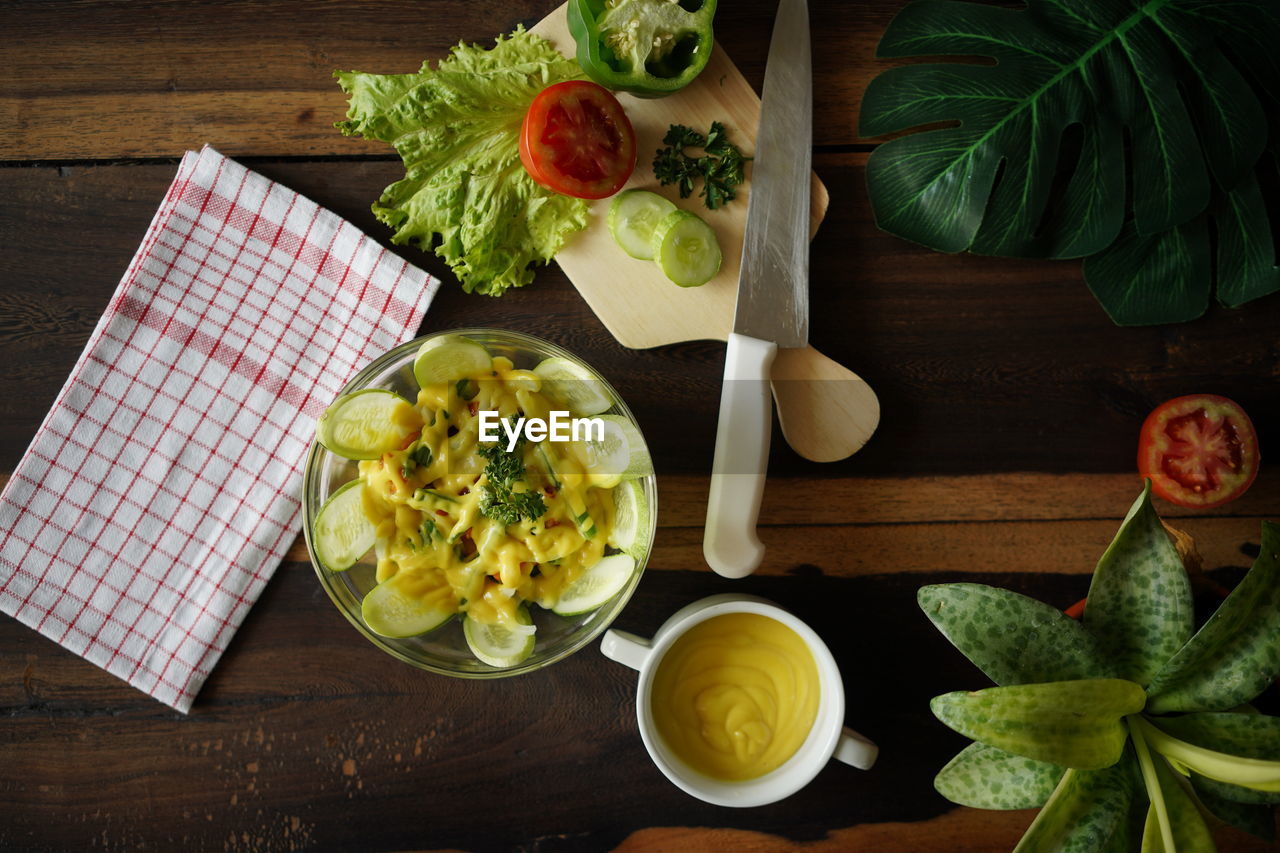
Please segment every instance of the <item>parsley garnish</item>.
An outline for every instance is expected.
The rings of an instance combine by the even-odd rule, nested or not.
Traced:
[[[475,383],[469,378],[464,378],[459,380],[455,384],[455,391],[457,396],[468,401],[474,398],[479,390]]]
[[[424,467],[429,466],[432,460],[432,453],[429,445],[420,445],[407,454],[402,466],[402,473],[405,479],[408,479],[416,470],[420,466]]]
[[[724,126],[718,121],[712,123],[706,136],[683,125],[671,125],[663,141],[665,148],[659,149],[653,163],[654,176],[664,185],[677,183],[681,199],[689,197],[693,192],[695,180],[701,177],[703,184],[700,194],[707,208],[715,209],[736,197],[736,188],[744,179],[744,164],[746,160],[736,146],[728,140]],[[693,158],[685,151],[690,148],[703,149],[703,156]]]
[[[424,518],[420,528],[420,536],[423,542],[424,546],[430,544],[432,540],[439,535],[436,525],[433,519],[429,518]]]
[[[514,484],[524,476],[524,466],[521,456],[522,441],[510,452],[505,451],[500,444],[479,445],[476,451],[489,460],[483,472],[486,480],[480,504],[480,511],[486,516],[504,524],[515,524],[526,518],[532,522],[546,513],[545,501],[538,491],[514,491]]]

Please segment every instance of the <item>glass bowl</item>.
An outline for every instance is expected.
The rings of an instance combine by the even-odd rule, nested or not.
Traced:
[[[340,457],[313,441],[304,469],[304,533],[311,561],[323,588],[350,623],[379,649],[418,668],[450,676],[468,678],[502,678],[534,671],[567,657],[599,636],[624,608],[638,584],[651,550],[657,510],[655,477],[651,472],[640,479],[648,507],[649,539],[630,579],[620,593],[593,612],[567,618],[532,604],[529,609],[537,628],[535,648],[529,658],[510,668],[494,668],[475,659],[463,637],[462,620],[456,617],[431,633],[404,639],[385,638],[371,631],[361,618],[361,600],[375,585],[375,560],[371,551],[347,571],[335,572],[324,567],[316,554],[312,531],[317,514],[330,495],[357,475],[357,462]],[[413,401],[419,389],[412,370],[417,351],[425,341],[444,335],[460,335],[485,346],[492,355],[509,357],[517,368],[531,368],[547,357],[559,357],[571,360],[596,376],[613,405],[607,412],[627,418],[639,433],[640,428],[630,410],[602,376],[579,358],[560,347],[530,335],[497,329],[472,328],[437,332],[400,345],[372,361],[342,389],[341,394],[372,388],[390,389]]]

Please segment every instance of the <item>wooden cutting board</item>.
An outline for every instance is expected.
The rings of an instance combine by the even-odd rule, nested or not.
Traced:
[[[729,137],[747,157],[753,154],[760,104],[757,95],[718,43],[706,68],[693,83],[677,93],[661,99],[640,99],[621,92],[619,96],[636,133],[638,156],[636,170],[627,185],[661,193],[681,207],[698,213],[716,232],[724,258],[719,274],[699,288],[680,288],[668,280],[654,262],[630,258],[613,241],[606,223],[610,198],[592,203],[588,228],[571,239],[556,255],[556,262],[616,339],[626,347],[641,349],[677,342],[704,339],[726,340],[732,328],[750,184],[750,168],[735,200],[714,211],[706,209],[700,197],[680,198],[674,186],[661,187],[653,176],[652,160],[671,124],[683,124],[705,134],[713,121],[723,122]],[[577,53],[567,25],[566,6],[560,6],[531,29],[554,44],[567,57]],[[812,225],[814,232],[824,216],[828,201],[826,188],[814,174],[812,188]]]
[[[637,136],[638,164],[627,185],[659,192],[684,209],[694,210],[715,229],[723,254],[722,270],[708,283],[698,288],[680,288],[667,279],[655,262],[632,259],[615,244],[606,225],[609,198],[591,204],[589,225],[556,254],[556,262],[611,333],[624,346],[640,349],[690,340],[727,340],[732,328],[750,185],[750,168],[735,200],[714,211],[706,209],[699,197],[680,199],[674,187],[661,187],[653,176],[652,160],[671,124],[682,124],[704,133],[718,120],[745,155],[753,155],[761,101],[718,43],[705,69],[693,83],[671,96],[652,100],[619,95]],[[879,403],[872,389],[856,374],[811,347],[779,350],[772,369],[772,388],[784,437],[800,456],[825,463],[845,458],[862,447],[879,424]],[[567,56],[577,55],[568,27],[564,4],[531,28]],[[814,173],[811,190],[811,237],[824,217],[828,202],[827,190]]]

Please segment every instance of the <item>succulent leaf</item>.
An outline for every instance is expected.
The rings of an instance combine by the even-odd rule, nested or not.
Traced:
[[[1222,821],[1252,834],[1267,841],[1275,841],[1275,822],[1274,809],[1268,805],[1242,803],[1220,795],[1215,787],[1220,784],[1193,774],[1191,782],[1195,795],[1203,807]]]
[[[1280,525],[1263,522],[1261,552],[1249,572],[1205,624],[1164,667],[1150,684],[1148,710],[1153,713],[1226,710],[1253,699],[1280,675]]]
[[[1084,625],[1114,661],[1116,674],[1144,686],[1150,683],[1158,671],[1185,645],[1193,630],[1192,600],[1189,580],[1179,557],[1151,503],[1149,480],[1096,567],[1085,610]]]
[[[1182,772],[1192,771],[1214,780],[1266,792],[1280,792],[1280,761],[1254,758],[1228,753],[1187,742],[1157,727],[1144,718],[1136,717],[1133,722],[1135,732],[1139,732],[1152,747]],[[1260,716],[1259,719],[1275,719]],[[1250,714],[1240,716],[1250,718]]]
[[[1141,849],[1143,853],[1214,853],[1216,848],[1208,828],[1195,803],[1166,761],[1154,756],[1152,763],[1159,790],[1152,790],[1151,779],[1146,782],[1151,801],[1148,810]]]
[[[1135,792],[1134,775],[1129,765],[1131,758],[1102,770],[1067,770],[1050,799],[1021,840],[1013,853],[1090,853],[1128,850],[1130,843],[1129,816]]]
[[[957,692],[935,697],[930,708],[942,722],[966,736],[1017,755],[1079,769],[1099,769],[1114,764],[1122,754],[1127,735],[1122,717],[1142,710],[1146,693],[1133,682],[1117,679],[1090,679],[992,688],[974,692]]]
[[[1256,713],[1205,712],[1172,717],[1151,718],[1150,722],[1162,731],[1190,744],[1212,750],[1244,757],[1269,761],[1280,761],[1280,718]]]
[[[1080,623],[1066,616],[1057,608],[1011,591],[974,583],[923,586],[918,593],[918,604],[937,628],[969,659],[997,684],[1002,686],[1112,676],[1111,666],[1099,651],[1097,642]]]
[[[1191,771],[1190,776],[1191,781],[1196,790],[1204,792],[1212,796],[1243,805],[1272,805],[1280,803],[1280,792],[1273,792],[1261,791],[1212,779]]]
[[[917,600],[934,625],[963,653],[1002,686],[935,697],[930,706],[940,721],[975,740],[936,775],[935,788],[956,803],[995,810],[1044,806],[1014,852],[1199,853],[1215,850],[1205,819],[1209,814],[1265,839],[1275,840],[1274,804],[1280,802],[1280,717],[1265,716],[1248,704],[1280,671],[1280,525],[1264,524],[1262,552],[1247,577],[1193,638],[1190,585],[1180,557],[1151,505],[1149,483],[1130,510],[1095,572],[1082,631],[1054,609],[1015,593],[977,584],[951,584],[921,588]]]
[[[972,743],[953,758],[934,778],[935,789],[950,801],[977,808],[1006,810],[1038,807],[1044,805],[1057,786],[1065,771],[1061,766],[1016,755],[982,743]]]

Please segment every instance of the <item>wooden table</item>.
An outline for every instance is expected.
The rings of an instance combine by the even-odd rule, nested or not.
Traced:
[[[855,134],[860,94],[879,66],[873,48],[899,0],[815,0],[815,168],[830,189],[831,208],[812,250],[812,342],[869,380],[884,403],[881,429],[862,453],[835,465],[808,464],[775,441],[762,523],[769,556],[759,575],[736,583],[717,578],[703,564],[700,545],[723,345],[695,343],[637,352],[620,348],[553,265],[529,287],[496,300],[464,295],[435,257],[404,249],[404,256],[446,280],[422,329],[484,324],[537,333],[573,349],[603,370],[631,404],[651,439],[660,481],[660,530],[647,574],[617,627],[649,634],[679,605],[730,588],[769,596],[807,618],[835,650],[849,690],[848,721],[881,743],[882,761],[871,773],[834,765],[785,803],[744,811],[710,807],[677,791],[646,758],[634,722],[635,675],[590,649],[536,675],[478,684],[423,674],[373,650],[326,600],[300,543],[295,544],[187,716],[176,713],[5,616],[0,627],[0,849],[498,849],[1008,851],[1033,816],[954,808],[932,790],[932,774],[965,742],[929,715],[929,696],[987,682],[933,630],[914,604],[921,583],[966,579],[1005,585],[1064,607],[1085,593],[1092,568],[1138,488],[1133,459],[1138,425],[1151,406],[1178,393],[1213,391],[1237,399],[1255,417],[1264,447],[1280,446],[1280,297],[1171,328],[1119,329],[1109,322],[1082,284],[1079,264],[937,255],[877,231],[862,186],[870,143]],[[184,150],[208,143],[386,238],[367,206],[401,169],[385,147],[342,137],[330,126],[346,109],[331,70],[410,71],[460,40],[479,41],[539,19],[559,0],[256,2],[29,0],[0,6],[5,73],[0,102],[0,471],[12,471],[84,344],[149,222]],[[1230,578],[1256,554],[1260,519],[1280,517],[1280,473],[1268,467],[1245,499],[1206,514],[1160,507],[1198,538],[1209,568]],[[722,2],[716,33],[753,85],[761,83],[773,3]],[[1222,831],[1222,850],[1264,849],[1242,834]]]

